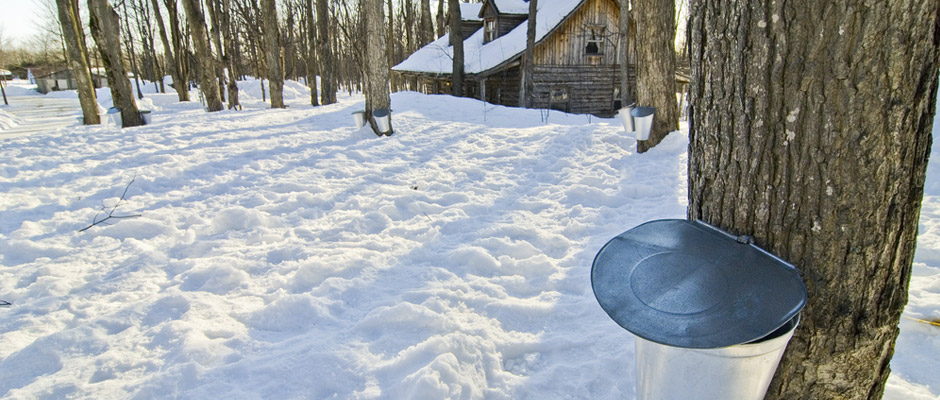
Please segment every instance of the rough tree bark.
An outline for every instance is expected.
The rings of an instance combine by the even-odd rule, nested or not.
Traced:
[[[124,67],[120,41],[120,21],[117,14],[106,0],[88,0],[87,4],[89,9],[90,17],[89,26],[93,37],[98,47],[107,76],[114,106],[121,110],[122,122],[122,127],[131,127],[143,125],[144,123],[140,115],[133,96],[129,80]]]
[[[451,89],[454,96],[463,97],[464,55],[463,43],[461,29],[461,20],[460,9],[458,0],[448,0],[448,6],[450,18],[450,41],[453,47],[452,72],[452,81]]]
[[[153,7],[160,38],[162,43],[167,67],[173,80],[173,86],[178,95],[179,101],[189,101],[188,86],[179,65],[177,56],[175,54],[179,51],[179,47],[175,46],[176,42],[176,38],[174,36],[174,46],[170,45],[160,8],[157,0],[151,0]]]
[[[316,0],[317,13],[318,41],[318,55],[319,61],[321,94],[320,103],[325,105],[332,104],[337,102],[333,60],[331,46],[329,27],[329,15],[328,0]]]
[[[883,395],[901,314],[906,303],[934,116],[940,58],[940,2],[916,0],[860,3],[848,0],[704,0],[691,2],[690,40],[692,74],[689,167],[689,218],[702,219],[737,234],[751,234],[761,246],[801,268],[810,298],[768,394],[768,399],[877,399]]]
[[[316,65],[315,61],[317,37],[316,23],[313,16],[314,0],[306,0],[304,7],[304,16],[306,25],[308,50],[307,51],[307,79],[310,90],[310,97],[311,105],[315,106],[319,106],[318,97],[318,93],[316,77]]]
[[[520,96],[521,105],[525,107],[532,107],[533,103],[534,81],[533,82],[534,70],[534,55],[536,28],[537,0],[530,0],[529,3],[527,25],[526,47],[524,57],[524,66],[522,92],[522,96]]]
[[[219,93],[218,83],[215,76],[215,65],[209,44],[206,24],[204,16],[196,0],[182,0],[183,6],[186,13],[192,41],[195,48],[196,57],[199,67],[198,75],[200,90],[205,98],[208,111],[211,112],[220,111],[224,108]]]
[[[382,109],[391,109],[389,73],[389,67],[386,55],[386,42],[383,30],[384,22],[384,14],[381,0],[364,1],[363,8],[364,13],[362,22],[366,32],[366,60],[364,68],[365,77],[365,103],[366,113],[373,131],[378,135],[384,134],[390,136],[393,132],[392,128],[387,132],[380,132],[372,115],[375,110]]]
[[[674,0],[633,0],[634,21],[636,25],[637,74],[636,95],[637,104],[641,106],[651,106],[657,108],[649,140],[637,142],[638,151],[642,153],[658,144],[668,133],[678,129],[678,109],[675,86],[675,53],[674,49],[675,29],[675,9]]]
[[[266,71],[269,82],[269,87],[271,102],[271,108],[285,108],[283,100],[283,78],[281,62],[281,49],[277,23],[277,13],[275,0],[262,0],[261,4],[262,8],[262,19],[264,31],[264,39]]]
[[[83,115],[84,125],[100,124],[100,118],[92,79],[87,61],[87,50],[84,39],[84,35],[79,14],[77,0],[56,0],[59,20],[68,52],[68,63],[78,86],[78,93]]]

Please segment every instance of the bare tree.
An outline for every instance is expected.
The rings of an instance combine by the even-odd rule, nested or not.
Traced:
[[[419,46],[422,46],[434,40],[434,28],[432,23],[432,19],[430,5],[430,0],[421,0],[420,19],[421,19],[418,39]]]
[[[182,0],[183,6],[187,15],[187,19],[190,30],[190,34],[195,50],[197,60],[200,70],[198,74],[199,80],[199,87],[205,98],[208,111],[212,112],[223,110],[223,104],[219,95],[218,84],[214,76],[215,72],[214,59],[212,55],[208,40],[208,35],[204,15],[195,0]]]
[[[363,1],[363,23],[366,34],[366,43],[365,82],[365,94],[366,112],[373,130],[378,135],[392,135],[391,129],[387,132],[381,132],[373,115],[374,111],[381,109],[390,110],[391,106],[389,83],[389,68],[386,55],[386,39],[383,33],[384,17],[382,2],[379,0]]]
[[[231,0],[220,0],[222,4],[222,10],[223,14],[220,19],[221,30],[223,34],[224,50],[222,61],[227,68],[228,74],[227,88],[228,109],[241,109],[239,98],[239,91],[237,83],[238,79],[237,72],[237,52],[236,47],[238,42],[234,30],[232,29],[233,17],[231,6]]]
[[[274,0],[261,0],[262,10],[262,18],[264,30],[264,40],[267,69],[266,70],[269,83],[271,102],[271,108],[285,108],[282,91],[283,85],[283,75],[280,56],[281,52],[279,34],[277,23],[277,14],[276,5]]]
[[[735,234],[753,235],[757,244],[800,268],[810,298],[769,390],[767,399],[880,399],[884,391],[902,312],[907,300],[937,96],[940,55],[940,1],[902,0],[869,3],[864,7],[851,0],[807,0],[798,4],[768,0],[700,0],[691,2],[689,31],[692,74],[689,161],[689,218],[704,220]]]
[[[534,55],[536,28],[537,0],[530,0],[528,13],[526,47],[524,57],[524,68],[523,77],[522,94],[519,101],[526,107],[532,107],[534,101],[533,97],[534,87]]]
[[[321,89],[321,93],[320,104],[332,104],[337,102],[334,70],[333,53],[331,45],[329,29],[330,13],[328,5],[328,0],[316,0],[318,36],[317,39]]]
[[[636,40],[637,58],[637,101],[639,105],[656,107],[653,126],[648,140],[638,142],[637,146],[638,152],[644,152],[658,144],[668,133],[678,129],[678,109],[675,86],[675,53],[674,49],[675,27],[675,7],[674,0],[633,0],[637,36]]]
[[[453,47],[452,72],[452,94],[455,96],[463,96],[464,55],[460,9],[458,0],[448,0],[448,7],[450,15],[450,40]]]
[[[87,4],[90,12],[90,20],[89,24],[93,38],[97,44],[107,76],[112,96],[113,105],[121,111],[123,127],[130,127],[139,126],[144,124],[132,94],[130,84],[124,67],[120,39],[120,24],[119,17],[107,0],[88,0]]]
[[[436,18],[437,20],[437,38],[442,37],[446,33],[448,24],[444,8],[444,0],[437,0],[438,6]]]
[[[620,87],[621,105],[626,106],[632,104],[634,100],[630,77],[630,47],[631,36],[630,33],[630,12],[629,10],[630,0],[619,0],[619,27],[618,25],[620,43],[618,49],[619,53],[618,56],[620,64]]]
[[[315,59],[317,47],[317,30],[314,18],[314,0],[306,0],[304,5],[305,19],[307,31],[307,41],[308,45],[307,54],[307,79],[310,90],[310,97],[311,105],[315,106],[319,106],[318,98],[316,76],[316,68]]]
[[[100,118],[94,88],[87,56],[87,49],[85,45],[84,34],[80,19],[78,5],[76,0],[57,0],[59,19],[69,54],[68,61],[70,69],[76,81],[80,103],[83,114],[84,125],[100,124]]]
[[[181,49],[179,38],[180,34],[179,31],[175,0],[166,0],[169,17],[171,21],[171,28],[173,39],[173,45],[170,44],[161,12],[158,4],[158,0],[151,0],[165,57],[165,61],[168,69],[173,80],[173,86],[178,95],[179,101],[189,101],[188,86],[188,80],[180,62],[181,57],[179,56]]]

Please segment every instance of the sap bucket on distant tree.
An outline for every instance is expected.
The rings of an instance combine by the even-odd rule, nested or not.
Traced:
[[[357,129],[362,128],[365,124],[366,120],[365,119],[365,111],[363,110],[358,110],[360,111],[356,111],[352,112],[352,117],[353,115],[355,125]]]
[[[151,122],[151,110],[139,110],[140,115],[145,125],[149,125]]]
[[[122,120],[121,109],[114,107],[112,107],[107,110],[107,117],[109,122],[119,128],[122,128]]]
[[[637,140],[648,140],[651,132],[655,111],[655,107],[636,107],[630,112],[633,118],[636,135]]]
[[[385,134],[391,134],[390,113],[390,109],[377,109],[373,111],[373,116],[375,120],[378,133]]]
[[[633,117],[631,114],[636,106],[635,103],[622,108],[619,110],[618,114],[622,121],[626,133],[627,132],[632,132],[635,130]]]

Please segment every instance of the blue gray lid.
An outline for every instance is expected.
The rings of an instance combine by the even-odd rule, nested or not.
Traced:
[[[373,112],[373,116],[377,118],[381,118],[389,115],[390,113],[389,109],[379,108],[381,109],[375,109]]]
[[[701,221],[675,220],[657,220],[640,225],[610,240],[596,255],[592,269],[592,284],[597,301],[613,320],[629,331],[647,340],[676,347],[697,348],[718,348],[754,341],[769,334],[797,315],[806,303],[807,293],[798,272],[792,265],[751,244],[738,242],[736,237]]]

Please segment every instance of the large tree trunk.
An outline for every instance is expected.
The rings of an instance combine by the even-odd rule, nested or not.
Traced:
[[[903,0],[862,4],[846,0],[810,0],[797,3],[775,0],[705,0],[692,2],[690,28],[692,72],[689,171],[689,218],[704,220],[734,233],[752,235],[761,246],[801,268],[810,298],[768,394],[769,399],[878,399],[883,394],[902,310],[906,303],[931,135],[940,65],[940,1]]]
[[[530,0],[529,3],[527,25],[527,29],[526,46],[524,56],[524,63],[522,93],[520,100],[522,107],[533,107],[534,75],[534,55],[536,28],[537,0]]]
[[[637,72],[636,98],[638,105],[655,107],[656,111],[649,139],[645,141],[638,141],[637,148],[642,153],[659,143],[668,133],[678,129],[678,109],[675,86],[675,53],[674,49],[675,29],[675,9],[674,0],[634,0],[634,21],[636,25]]]
[[[333,60],[330,37],[329,26],[329,15],[328,0],[316,0],[318,36],[317,40],[318,46],[318,54],[319,62],[321,94],[320,103],[325,105],[332,104],[337,102]]]
[[[84,34],[79,15],[77,0],[56,0],[59,20],[68,52],[68,64],[76,81],[79,98],[83,114],[84,125],[100,124],[100,119],[93,82],[87,60],[87,49],[85,45]]]
[[[463,96],[464,55],[463,43],[461,29],[461,20],[460,9],[458,0],[448,0],[448,6],[450,17],[450,40],[453,47],[452,72],[452,94],[455,96]]]
[[[196,56],[199,67],[198,77],[200,89],[205,98],[208,111],[212,112],[223,110],[223,104],[219,94],[219,87],[216,78],[214,61],[209,44],[207,30],[204,15],[195,0],[182,0],[183,6],[186,13],[190,31],[190,35],[195,48]]]
[[[363,22],[366,33],[366,60],[364,68],[366,112],[373,130],[378,135],[386,134],[390,136],[393,132],[380,132],[372,115],[375,110],[382,109],[391,110],[389,79],[389,68],[386,55],[386,42],[383,30],[384,22],[383,6],[380,0],[364,1],[363,7],[364,15]]]
[[[179,47],[171,46],[167,36],[166,30],[161,12],[157,0],[152,0],[153,7],[160,38],[163,45],[163,49],[166,63],[174,84],[174,88],[178,95],[179,101],[189,101],[188,90],[188,86],[182,76],[182,72],[179,67],[175,54],[179,51]]]
[[[267,76],[269,81],[269,86],[271,102],[271,108],[284,108],[283,95],[282,91],[283,85],[283,77],[281,59],[281,50],[277,22],[277,13],[275,0],[261,0],[264,34],[265,60]]]
[[[102,58],[102,62],[106,71],[114,107],[121,109],[122,127],[130,127],[139,126],[144,124],[137,107],[133,96],[129,80],[124,67],[120,41],[120,24],[118,15],[108,3],[107,0],[87,0],[90,16],[89,26]]]

